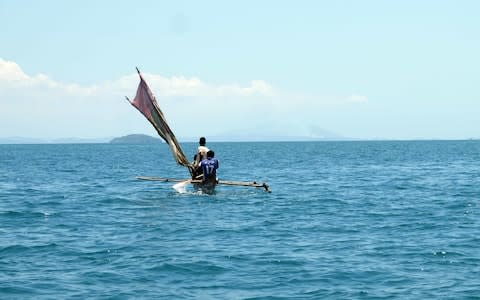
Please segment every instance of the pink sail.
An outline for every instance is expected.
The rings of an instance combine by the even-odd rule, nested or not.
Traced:
[[[138,73],[140,77],[140,81],[135,98],[132,102],[127,98],[130,103],[142,113],[153,126],[162,139],[170,146],[174,157],[177,163],[188,168],[191,172],[191,165],[186,157],[175,136],[168,125],[164,116],[158,105],[155,97],[143,77],[137,68]]]

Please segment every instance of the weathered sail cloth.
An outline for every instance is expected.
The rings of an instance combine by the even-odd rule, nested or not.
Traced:
[[[140,77],[140,81],[135,98],[132,102],[127,98],[128,101],[143,114],[156,130],[160,136],[170,147],[177,163],[188,168],[191,172],[191,166],[172,131],[168,125],[164,116],[158,105],[155,97],[143,77],[137,69],[138,73]]]

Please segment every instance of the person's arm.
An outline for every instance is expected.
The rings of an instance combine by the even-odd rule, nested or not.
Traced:
[[[202,163],[200,163],[200,167],[202,168],[202,172],[203,176],[202,177],[202,181],[206,181],[207,177],[207,175],[206,164]]]

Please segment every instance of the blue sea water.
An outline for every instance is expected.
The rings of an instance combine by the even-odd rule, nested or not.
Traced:
[[[480,299],[480,141],[436,141],[380,142],[280,142],[258,143],[210,143],[220,161],[219,179],[268,181],[273,192],[269,194],[254,188],[218,186],[215,195],[205,195],[193,192],[177,193],[170,183],[138,181],[134,176],[186,177],[187,171],[174,163],[167,145],[60,144],[52,145],[0,145],[0,299]],[[185,143],[184,151],[192,155],[197,145],[193,143]]]

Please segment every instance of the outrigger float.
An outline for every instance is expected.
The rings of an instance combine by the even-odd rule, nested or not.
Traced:
[[[130,104],[140,111],[156,130],[160,137],[169,145],[175,160],[180,165],[186,167],[189,171],[191,178],[187,179],[163,178],[159,177],[139,176],[135,178],[140,180],[166,182],[182,182],[186,184],[192,184],[195,188],[200,190],[205,193],[211,194],[214,192],[216,185],[238,186],[249,187],[262,188],[267,192],[271,192],[267,183],[258,183],[255,181],[250,182],[238,181],[212,180],[208,181],[204,181],[194,176],[195,167],[193,162],[190,163],[183,151],[178,141],[169,126],[162,112],[159,107],[155,97],[143,77],[138,68],[136,67],[140,80],[135,98],[131,101],[128,97],[125,97]]]

